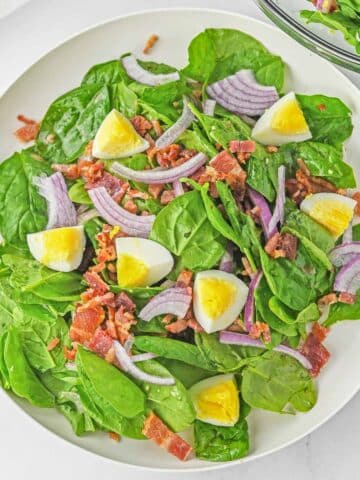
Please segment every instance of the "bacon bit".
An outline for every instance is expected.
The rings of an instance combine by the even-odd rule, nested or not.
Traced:
[[[310,372],[313,377],[317,376],[322,368],[327,362],[330,356],[329,352],[322,344],[328,332],[328,329],[322,326],[317,323],[314,323],[311,331],[303,344],[299,349],[302,354],[308,359],[312,366]]]
[[[91,272],[87,271],[84,275],[85,280],[94,291],[97,295],[102,295],[109,291],[109,287],[101,278],[96,272]]]
[[[269,325],[266,323],[257,321],[251,326],[249,334],[251,338],[257,339],[261,337],[262,336],[265,343],[270,343],[271,341],[271,335]]]
[[[270,238],[264,248],[266,253],[270,256],[276,259],[281,257],[286,258],[290,260],[295,260],[297,252],[297,246],[298,242],[297,237],[289,233],[279,234],[281,233],[276,233]]]
[[[308,195],[312,193],[331,192],[335,193],[339,193],[339,190],[330,182],[319,177],[309,176],[300,169],[296,171],[296,178],[286,180],[286,187],[293,200],[298,204]]]
[[[81,304],[77,308],[77,312],[81,312],[88,309],[88,308],[92,308],[100,306],[104,306],[113,307],[115,306],[115,294],[112,292],[108,292],[103,295],[98,295],[94,296],[86,301],[87,292],[91,291],[93,289],[89,289],[88,291],[81,295],[81,300],[86,303]]]
[[[159,36],[155,34],[152,34],[147,41],[143,50],[143,53],[146,54],[150,53],[150,51],[158,40],[159,40]]]
[[[74,362],[76,357],[77,349],[76,347],[72,349],[70,349],[66,346],[64,346],[63,349],[65,359],[66,359],[69,361]]]
[[[163,423],[161,419],[151,412],[144,422],[142,433],[148,438],[154,441],[156,444],[165,449],[171,454],[175,456],[180,460],[185,461],[189,456],[192,451],[192,447],[178,435],[174,433]]]
[[[136,204],[133,200],[129,199],[130,200],[125,201],[124,205],[124,209],[133,214],[137,213],[138,209],[138,208]]]
[[[299,158],[296,160],[298,165],[300,169],[306,176],[310,176],[311,174],[310,170],[308,168],[305,163],[303,159]]]
[[[119,434],[115,432],[110,431],[109,434],[109,438],[114,441],[119,442],[121,438]]]
[[[360,214],[360,192],[357,192],[353,194],[352,199],[356,201],[357,203],[355,207],[355,214],[359,216]]]
[[[167,167],[167,168],[171,166],[174,167],[179,157],[181,150],[181,146],[177,144],[172,144],[165,147],[163,148],[158,150],[156,154],[156,158],[159,165],[163,167]]]
[[[324,104],[318,104],[316,107],[318,110],[322,112],[326,110],[326,105]]]
[[[152,184],[148,186],[149,193],[154,197],[152,198],[158,199],[161,193],[164,188],[164,184]]]
[[[222,145],[221,144],[217,142],[216,144],[215,142],[215,146],[216,150],[220,151],[222,149]]]
[[[193,274],[191,271],[187,270],[183,270],[179,275],[177,278],[176,285],[176,287],[191,287],[192,285],[193,278]]]
[[[158,120],[152,120],[151,123],[155,132],[156,136],[156,137],[160,137],[162,135],[163,131],[163,130]]]
[[[338,302],[338,299],[336,293],[330,293],[320,298],[317,303],[319,308],[321,309],[326,306],[334,304]]]
[[[277,146],[272,145],[268,145],[266,148],[267,152],[270,153],[277,153],[279,149]]]
[[[354,295],[350,293],[345,292],[341,292],[339,295],[338,300],[340,303],[350,304],[354,304],[356,300],[356,295]]]
[[[238,152],[236,155],[236,156],[238,160],[241,165],[245,164],[250,158],[251,157],[251,153],[244,153]]]
[[[136,198],[140,199],[147,200],[151,197],[150,196],[147,192],[142,192],[136,189],[129,189],[127,193],[127,196],[133,199]]]
[[[115,300],[115,304],[117,308],[123,307],[127,312],[133,313],[135,310],[136,306],[132,299],[124,292],[120,292],[116,297]]]
[[[227,330],[235,332],[245,333],[247,331],[245,327],[244,322],[239,318],[233,322],[227,329]]]
[[[113,340],[109,334],[105,331],[100,328],[97,328],[94,334],[91,339],[87,344],[87,347],[92,351],[103,358],[107,355],[110,349],[112,348]]]
[[[115,314],[115,321],[114,321],[117,333],[117,337],[121,344],[124,344],[127,339],[129,338],[130,334],[130,330],[133,325],[136,325],[137,321],[135,319],[134,314],[130,312],[126,312],[124,307],[120,307]]]
[[[78,165],[76,164],[67,165],[63,164],[52,164],[52,169],[63,174],[68,180],[75,180],[79,178],[80,176]]]
[[[230,154],[225,150],[224,150],[218,154],[211,160],[209,164],[216,172],[221,173],[227,174],[229,173],[238,167],[239,167],[237,160]]]
[[[174,319],[175,318],[174,315],[170,314],[168,314],[163,317],[162,322],[163,323],[166,325],[170,324]]]
[[[162,205],[166,205],[170,203],[175,197],[175,195],[174,190],[164,190],[161,195],[160,202]]]
[[[243,141],[236,140],[232,140],[229,145],[229,149],[231,153],[244,153],[242,154],[250,153],[254,153],[256,149],[256,143],[252,140],[241,140]]]
[[[255,273],[250,264],[247,258],[245,256],[241,258],[241,261],[244,267],[244,271],[242,273],[243,276],[248,276],[251,278],[254,274]]]
[[[165,327],[168,332],[173,334],[177,334],[187,329],[188,325],[188,324],[187,320],[178,317],[176,321],[167,325]]]
[[[88,190],[94,188],[101,187],[105,187],[108,192],[118,204],[122,200],[129,188],[129,184],[107,172],[103,172],[101,178],[86,181],[85,185],[85,189]]]
[[[15,131],[15,135],[20,142],[26,143],[35,140],[38,134],[40,127],[40,123],[23,115],[18,115],[17,118],[22,123],[26,124]]]
[[[132,124],[135,129],[140,136],[144,137],[146,133],[150,131],[153,127],[150,121],[147,120],[144,116],[140,115],[136,115],[131,121]]]
[[[47,345],[47,349],[49,352],[53,350],[57,347],[60,342],[60,339],[56,337],[51,340],[50,341]]]
[[[71,325],[69,335],[71,340],[83,344],[91,339],[97,328],[103,321],[105,317],[105,310],[100,306],[95,307],[90,307],[85,310],[81,311],[76,311]]]
[[[188,328],[190,328],[196,332],[200,333],[204,332],[204,330],[195,318],[191,318],[187,320],[187,324]],[[192,311],[191,312],[192,314]]]

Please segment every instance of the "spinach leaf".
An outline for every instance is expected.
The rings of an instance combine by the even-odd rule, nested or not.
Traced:
[[[175,360],[178,360],[190,365],[199,367],[206,370],[217,371],[213,369],[212,363],[205,358],[197,346],[181,341],[163,337],[147,336],[136,336],[134,342],[134,346],[141,351],[150,352],[162,357]]]
[[[76,357],[76,361],[80,376],[85,375],[96,391],[99,395],[112,405],[115,410],[121,415],[127,418],[132,418],[144,411],[144,407],[145,397],[141,390],[125,375],[118,369],[96,355],[80,347]]]
[[[11,386],[10,387],[9,373],[8,369],[6,365],[4,356],[5,348],[7,337],[7,331],[3,331],[5,332],[0,333],[0,383],[3,388],[9,390]]]
[[[323,227],[309,216],[297,209],[293,203],[287,200],[286,207],[285,226],[289,228],[294,232],[296,232],[302,236],[307,238],[320,249],[326,253],[330,251],[335,245],[334,239],[328,230]]]
[[[258,146],[255,152],[246,163],[247,179],[247,184],[255,190],[263,195],[268,201],[273,202],[276,197],[278,178],[278,169],[281,165],[286,164],[286,160],[282,153],[278,153],[268,154],[263,147]]]
[[[353,241],[360,241],[360,224],[353,226]]]
[[[4,360],[8,376],[9,383],[12,390],[16,395],[26,399],[33,405],[41,407],[50,407],[54,406],[54,399],[50,392],[44,387],[35,374],[30,366],[22,348],[21,333],[14,325],[8,329],[4,349]]]
[[[264,355],[252,359],[242,372],[241,393],[245,402],[254,408],[259,408],[276,412],[284,412],[287,405],[289,404],[296,410],[303,412],[310,410],[316,404],[316,391],[313,379],[306,370],[294,358],[272,351],[268,351]]]
[[[181,259],[181,265],[185,268],[195,271],[204,270],[211,268],[217,264],[224,252],[225,239],[219,235],[208,219],[201,197],[200,193],[196,191],[192,191],[176,198],[158,214],[153,225],[150,237],[153,240],[163,245],[175,255]]]
[[[42,339],[33,328],[29,327],[25,327],[21,332],[23,348],[27,359],[31,367],[41,372],[48,370],[55,367],[55,363],[51,355]]]
[[[351,111],[340,99],[323,95],[299,95],[298,93],[297,98],[301,106],[312,134],[312,141],[317,142],[326,143],[337,146],[341,145],[351,135],[353,128],[351,117]]]
[[[191,365],[182,361],[166,358],[158,358],[157,361],[162,365],[176,378],[188,389],[196,383],[202,380],[210,377],[214,375],[214,372],[209,371],[197,366]]]
[[[0,231],[6,242],[8,242],[14,245],[26,244],[26,234],[43,230],[47,222],[47,208],[45,199],[39,195],[37,188],[33,184],[33,177],[41,175],[43,173],[49,173],[49,169],[45,163],[35,160],[31,155],[31,150],[29,149],[19,153],[15,153],[9,158],[0,164],[0,175],[1,179],[0,188]]]
[[[339,188],[351,188],[356,186],[356,183],[352,167],[344,162],[342,152],[340,148],[336,148],[328,144],[310,141],[299,143],[292,143],[281,147],[280,151],[291,155],[294,165],[299,157],[303,159],[311,173],[311,175],[323,177],[331,182]]]
[[[126,73],[122,64],[119,60],[112,60],[99,64],[95,65],[91,67],[84,77],[82,81],[82,86],[93,85],[108,85],[120,82],[129,78]]]
[[[160,386],[145,382],[140,382],[140,385],[146,395],[146,403],[147,407],[154,411],[171,429],[176,432],[182,431],[189,427],[195,419],[195,410],[185,387],[176,378],[176,384],[169,386]],[[170,373],[164,366],[153,360],[149,360],[144,362],[139,362],[138,367],[145,372],[154,375],[162,377],[171,377]]]
[[[261,83],[267,85],[274,85],[279,91],[282,88],[284,79],[284,65],[280,57],[270,54],[266,48],[258,41],[252,37],[240,31],[231,29],[219,29],[209,28],[195,37],[191,42],[188,49],[189,61],[189,65],[182,71],[185,75],[195,80],[207,83],[217,81],[242,69],[252,69],[255,73],[257,80]]]
[[[272,297],[269,301],[268,305],[272,313],[278,317],[281,321],[287,324],[292,325],[295,323],[303,323],[312,322],[318,320],[320,316],[320,313],[316,303],[311,303],[300,312],[295,312],[285,305],[276,297]]]
[[[107,86],[87,85],[68,92],[53,102],[49,108],[42,122],[36,143],[36,150],[38,154],[50,163],[72,163],[83,151],[88,142],[93,139],[97,131],[105,117],[112,107],[112,96],[110,90]]]
[[[360,297],[358,292],[356,299],[355,304],[347,304],[338,302],[330,306],[330,311],[328,316],[324,324],[327,328],[334,324],[340,321],[347,320],[360,320]]]
[[[209,141],[203,135],[198,125],[194,124],[192,130],[187,130],[179,137],[178,141],[184,145],[188,149],[193,149],[197,151],[206,154],[210,158],[214,157],[217,153],[217,151]]]
[[[72,202],[80,204],[88,205],[92,205],[92,202],[85,187],[85,184],[83,180],[78,180],[73,183],[73,185],[69,188],[68,192],[69,198],[70,198]]]
[[[249,439],[247,421],[241,418],[233,427],[226,427],[216,426],[196,420],[194,424],[195,450],[196,457],[204,460],[221,462],[234,460],[246,456],[249,452]]]
[[[124,82],[120,82],[115,84],[111,86],[112,104],[113,108],[119,110],[122,114],[128,118],[131,118],[135,116],[138,110],[138,100],[137,96]]]

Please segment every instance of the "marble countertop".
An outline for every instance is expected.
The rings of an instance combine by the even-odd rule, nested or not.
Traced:
[[[150,0],[134,0],[130,2],[123,0],[64,0],[58,1],[50,0],[0,0],[0,95],[25,70],[37,59],[64,39],[93,24],[122,14],[151,8],[170,7],[195,7],[220,8],[247,14],[268,21],[251,0]],[[170,474],[148,473],[119,465],[87,453],[53,436],[19,410],[4,393],[0,390],[0,446],[1,478],[15,480],[29,479],[44,480],[50,478],[56,480],[83,478],[89,480],[124,478],[128,480],[166,480]],[[247,480],[257,480],[261,478],[268,480],[330,480],[354,480],[359,478],[358,458],[360,446],[360,422],[355,420],[360,403],[359,393],[340,413],[311,435],[282,451],[254,462],[218,471],[193,474],[186,473],[187,479],[230,480],[234,475]],[[344,71],[360,88],[360,76]],[[181,480],[186,474],[171,474],[172,479]]]

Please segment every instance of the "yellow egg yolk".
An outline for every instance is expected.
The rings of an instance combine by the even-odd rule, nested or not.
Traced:
[[[127,254],[122,254],[118,256],[117,265],[117,274],[118,282],[119,286],[124,287],[136,287],[145,286],[148,275],[149,270],[146,264],[140,260],[134,257]]]
[[[277,132],[284,135],[289,134],[299,134],[307,132],[309,129],[307,124],[303,113],[299,105],[296,100],[289,100],[282,105],[275,113],[272,118],[271,125],[272,129]]]
[[[100,128],[97,138],[97,149],[110,155],[115,154],[119,154],[123,151],[127,151],[138,147],[143,141],[130,122],[117,111],[112,111],[106,118]]]
[[[233,284],[225,280],[217,278],[202,278],[199,283],[199,300],[202,307],[205,312],[211,319],[215,319],[221,316],[235,300],[236,288]]]
[[[353,216],[353,210],[347,205],[342,202],[335,200],[328,200],[324,201],[319,201],[314,204],[309,211],[309,215],[315,220],[329,230],[332,234],[336,238],[343,234],[350,222]]]
[[[205,420],[210,419],[218,421],[220,423],[229,424],[234,423],[237,421],[239,414],[239,399],[238,392],[233,380],[228,380],[208,388],[202,391],[198,394],[196,403],[197,405],[197,415],[200,420]]]
[[[80,242],[80,231],[70,227],[68,228],[62,228],[45,231],[42,233],[43,247],[43,255],[40,261],[45,265],[49,265],[50,262],[59,261],[66,261],[71,262],[79,248]]]

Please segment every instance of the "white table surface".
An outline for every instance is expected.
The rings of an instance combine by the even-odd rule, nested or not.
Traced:
[[[28,67],[37,59],[64,39],[95,23],[133,11],[163,7],[190,6],[220,8],[244,13],[268,21],[251,0],[131,0],[31,0],[23,5],[24,0],[0,0],[0,95]],[[81,450],[50,434],[19,410],[1,390],[0,395],[0,478],[4,480],[47,480],[82,479],[91,480],[123,478],[130,480],[167,480],[170,474],[149,473],[115,464]],[[261,478],[269,480],[356,480],[360,478],[358,462],[360,445],[360,394],[358,394],[340,413],[313,434],[276,454],[257,461],[224,470],[186,475],[188,480],[231,480],[234,475],[247,480],[257,480]],[[355,74],[346,73],[359,87],[360,77]],[[177,480],[184,478],[185,474],[172,474],[172,479]],[[18,10],[12,10],[19,5]]]

